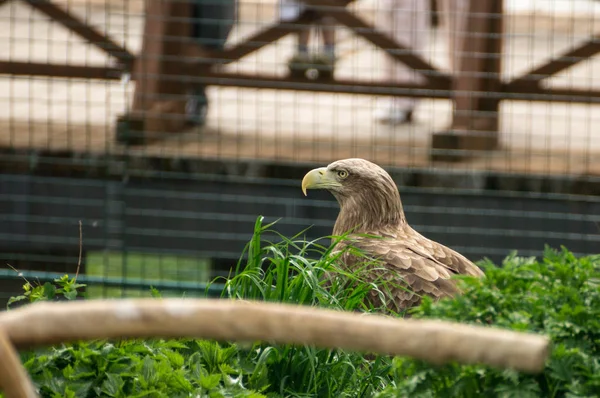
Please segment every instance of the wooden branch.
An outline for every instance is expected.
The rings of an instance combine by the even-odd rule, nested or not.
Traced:
[[[15,349],[4,332],[0,329],[0,389],[6,398],[37,398],[37,393],[26,371],[22,365],[20,358]]]
[[[471,326],[439,321],[394,319],[386,317],[272,303],[201,299],[138,299],[134,300],[101,300],[74,302],[38,303],[0,314],[0,326],[16,347],[29,347],[81,340],[108,338],[167,338],[190,337],[234,341],[253,341],[260,340],[283,344],[315,345],[315,346],[412,357],[438,364],[456,361],[467,364],[479,363],[499,367],[506,367],[528,372],[540,372],[549,354],[549,341],[548,337],[485,327]]]

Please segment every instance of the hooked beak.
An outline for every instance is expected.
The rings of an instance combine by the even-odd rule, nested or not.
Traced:
[[[320,167],[322,168],[317,168],[310,171],[305,175],[302,181],[302,191],[306,197],[307,194],[307,189],[324,189],[338,187],[340,184],[325,167]]]

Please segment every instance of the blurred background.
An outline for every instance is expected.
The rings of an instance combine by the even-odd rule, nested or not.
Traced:
[[[0,305],[21,290],[23,278],[43,282],[77,270],[90,298],[147,296],[150,284],[168,295],[204,295],[207,281],[230,274],[261,215],[287,237],[311,227],[305,234],[310,239],[330,235],[338,205],[326,191],[302,195],[299,182],[309,169],[346,157],[362,157],[386,167],[399,186],[409,223],[424,235],[456,249],[474,261],[487,257],[498,263],[513,250],[524,256],[540,256],[546,244],[557,249],[562,245],[579,255],[600,252],[600,61],[600,2],[589,0],[280,0],[0,0]]]

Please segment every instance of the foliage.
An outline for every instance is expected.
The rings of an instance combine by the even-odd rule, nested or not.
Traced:
[[[546,247],[543,260],[538,262],[535,258],[519,258],[513,253],[505,259],[501,268],[496,267],[488,261],[481,264],[486,274],[486,279],[463,278],[465,290],[463,295],[453,300],[445,300],[435,303],[428,299],[413,311],[414,317],[443,319],[474,324],[487,324],[520,331],[538,332],[550,336],[553,346],[551,357],[543,373],[539,375],[528,375],[509,370],[500,370],[477,366],[448,365],[441,367],[433,367],[422,362],[403,358],[394,358],[393,373],[398,384],[380,393],[377,397],[402,396],[420,397],[443,396],[471,397],[476,396],[519,397],[600,397],[600,256],[577,258],[565,248],[558,252]]]
[[[531,375],[479,366],[444,365],[434,366],[410,358],[366,357],[359,353],[255,342],[234,344],[192,339],[164,340],[92,341],[58,346],[22,354],[22,359],[43,397],[302,397],[306,396],[333,397],[440,397],[444,396],[539,397],[590,397],[600,395],[600,256],[577,258],[565,249],[558,251],[546,249],[543,261],[510,255],[499,268],[486,261],[480,265],[487,271],[485,279],[461,278],[465,293],[459,297],[434,303],[428,299],[411,313],[418,318],[438,318],[549,334],[553,343],[552,357],[541,375]],[[362,298],[376,287],[362,281],[359,274],[349,274],[335,267],[340,253],[332,252],[332,246],[302,239],[302,233],[289,239],[279,235],[259,219],[256,224],[254,234],[238,264],[235,275],[225,281],[224,298],[265,300],[325,307],[348,311],[374,312],[379,309],[366,307]],[[69,300],[75,297],[71,291],[76,282],[65,277],[56,281],[56,288],[26,286],[22,300],[51,300],[58,292]],[[352,283],[342,283],[338,277],[325,280],[324,275],[341,275]],[[267,236],[277,236],[278,243],[269,242]],[[158,298],[161,294],[153,290],[150,295]]]
[[[41,352],[29,353],[23,356],[24,363],[43,397],[172,397],[249,397],[256,398],[264,396],[246,388],[243,381],[250,378],[254,369],[240,362],[236,345],[220,344],[204,341],[180,340],[158,340],[142,341],[131,340],[127,341],[78,343],[55,348]],[[259,382],[249,383],[260,390],[266,387]]]
[[[333,252],[334,244],[323,246],[317,240],[308,242],[302,239],[302,232],[291,238],[287,238],[270,229],[273,224],[263,226],[260,218],[256,224],[253,239],[246,245],[247,262],[240,261],[234,276],[226,281],[224,295],[229,298],[263,300],[324,307],[347,311],[376,312],[378,308],[367,307],[363,299],[371,291],[378,288],[361,280],[362,272],[348,273],[336,266],[336,261],[345,251]],[[258,376],[268,380],[270,387],[269,391],[284,396],[317,396],[321,397],[344,396],[369,396],[389,383],[390,359],[383,357],[370,362],[360,353],[292,346],[273,346],[266,343],[257,343],[243,353],[252,363],[266,363],[265,371]],[[260,237],[269,233],[279,238],[279,243],[274,243]],[[334,242],[346,237],[335,237]],[[357,257],[362,254],[354,250]],[[365,256],[365,264],[369,263]]]
[[[43,284],[32,285],[28,280],[23,286],[23,294],[15,297],[11,297],[7,303],[7,307],[10,307],[12,304],[24,301],[28,301],[31,303],[39,301],[72,300],[76,299],[78,297],[79,293],[78,289],[86,286],[83,284],[77,283],[76,278],[71,278],[67,275],[54,280],[54,284],[47,282]]]

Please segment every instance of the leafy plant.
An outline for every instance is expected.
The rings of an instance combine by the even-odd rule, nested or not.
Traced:
[[[153,340],[147,341],[129,340],[109,342],[105,341],[82,342],[24,354],[23,361],[42,397],[187,397],[191,396],[208,397],[248,397],[257,398],[263,395],[248,389],[241,382],[248,372],[240,365],[236,346],[211,342],[187,340]]]
[[[235,344],[193,339],[105,341],[82,342],[22,353],[23,362],[43,397],[313,397],[447,397],[594,397],[600,395],[600,255],[578,258],[565,249],[558,251],[547,248],[541,261],[509,255],[500,268],[486,261],[480,263],[487,275],[482,279],[462,277],[464,295],[436,302],[426,298],[420,306],[411,311],[413,317],[443,319],[547,334],[552,338],[553,350],[544,372],[537,376],[479,366],[446,365],[434,366],[408,358],[381,356],[365,356],[359,353],[263,343]],[[323,307],[346,311],[376,312],[381,309],[366,307],[363,298],[378,287],[363,281],[360,272],[351,274],[337,267],[338,254],[320,241],[305,241],[301,233],[291,238],[281,236],[259,218],[255,226],[254,235],[241,257],[234,275],[225,280],[224,299],[254,299]],[[54,287],[25,285],[22,300],[50,300],[59,295],[67,299],[75,299],[78,285],[66,276],[54,282]],[[148,295],[160,298],[160,293],[152,288]],[[269,237],[277,238],[277,242],[269,242]]]
[[[49,282],[42,284],[33,285],[28,280],[23,286],[23,294],[15,297],[11,297],[7,303],[7,308],[10,308],[11,305],[15,303],[28,300],[30,303],[38,301],[50,301],[62,299],[71,300],[76,299],[79,293],[78,289],[87,286],[84,284],[77,283],[76,278],[70,278],[67,274],[62,277],[53,280],[54,284]]]
[[[452,300],[443,300],[435,303],[428,299],[413,311],[413,317],[443,319],[474,324],[487,324],[515,330],[543,333],[551,337],[553,350],[544,372],[539,375],[527,375],[508,370],[500,370],[477,366],[450,365],[437,367],[410,359],[396,358],[393,364],[393,376],[400,383],[380,393],[379,397],[398,396],[453,396],[470,397],[474,396],[515,397],[595,397],[600,395],[600,255],[577,258],[565,248],[559,251],[546,247],[543,261],[538,261],[534,258],[518,258],[514,252],[505,259],[501,268],[496,267],[487,260],[481,264],[486,274],[486,279],[463,278],[464,294]]]

